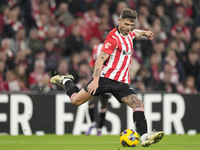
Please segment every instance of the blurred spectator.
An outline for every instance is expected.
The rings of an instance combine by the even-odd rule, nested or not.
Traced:
[[[9,89],[8,82],[4,81],[6,80],[5,71],[5,63],[2,61],[0,61],[0,92],[3,91],[8,91]]]
[[[57,74],[61,75],[65,75],[69,74],[68,67],[69,69],[68,62],[68,61],[64,59],[61,59],[59,62],[57,69]]]
[[[198,4],[196,7],[197,7],[197,12],[195,16],[194,20],[195,24],[194,22],[194,27],[196,27],[200,26],[200,12]],[[200,3],[200,2],[199,1],[199,3]]]
[[[78,87],[80,89],[87,85],[88,81],[88,78],[85,76],[81,76],[78,83],[76,84]]]
[[[183,18],[184,21],[187,26],[191,29],[193,25],[193,21],[192,17],[193,15],[192,0],[181,0],[181,3],[176,6],[175,11],[175,15],[176,19],[181,18]]]
[[[8,21],[9,13],[10,9],[8,5],[2,5],[0,8],[0,39],[5,36],[6,32],[3,30],[5,30],[5,26],[7,19]]]
[[[28,47],[28,39],[26,38],[26,34],[24,29],[19,29],[21,30],[18,30],[15,36],[15,38],[12,38],[11,41],[11,48],[15,56],[16,54],[19,50],[21,50],[28,54],[29,52],[30,54]]]
[[[135,40],[136,43],[135,44],[137,50],[141,51],[142,55],[143,58],[145,59],[149,54],[150,52],[151,54],[150,50],[151,52],[152,45],[151,41],[149,41],[146,37],[142,37]],[[144,15],[139,15],[138,18],[135,23],[135,28],[143,30],[152,30],[152,28],[150,24],[148,24],[147,20]]]
[[[40,17],[39,18],[36,23],[38,30],[38,35],[40,40],[42,40],[46,37],[50,26],[49,21],[49,20],[46,14],[42,14],[38,16]]]
[[[136,76],[136,78],[134,84],[132,84],[133,88],[136,90],[141,92],[145,92],[147,89],[141,77],[140,76]]]
[[[173,24],[175,21],[175,15],[174,17],[175,11],[175,7],[174,0],[163,0],[161,3],[162,8],[163,6],[164,12],[165,14],[171,18]]]
[[[64,29],[58,28],[60,27],[52,26],[51,27],[50,26],[46,37],[45,40],[51,40],[53,42],[54,46],[54,50],[58,52],[59,55],[62,55],[63,52],[61,52],[67,48],[67,45],[65,41],[65,38],[63,37],[65,33]]]
[[[185,80],[184,89],[184,94],[196,94],[197,92],[197,90],[195,84],[195,78],[192,76],[187,76]]]
[[[161,30],[162,28],[167,34],[168,36],[170,34],[170,30],[171,30],[172,23],[170,19],[164,12],[164,10],[162,6],[158,5],[156,8],[156,15],[160,20],[161,25],[160,23]]]
[[[61,60],[60,60],[57,68],[57,72],[54,74],[65,75],[69,74],[68,69],[68,61],[64,59],[63,59]],[[66,87],[60,84],[56,84],[56,90],[64,90],[65,88]],[[51,75],[52,77],[52,74]]]
[[[144,86],[145,87],[141,86],[141,83],[140,84],[141,87],[143,87],[142,89],[148,90],[151,90],[153,85],[154,80],[153,82],[150,72],[148,72],[147,68],[145,66],[141,66],[136,75],[135,80],[135,81],[139,81],[142,82],[144,85]],[[138,88],[140,91],[141,89],[140,90],[139,87],[136,86],[136,90]]]
[[[128,8],[127,3],[123,1],[119,1],[119,3],[117,5],[115,13],[114,13],[111,15],[110,24],[112,28],[116,27],[118,24],[118,19],[120,16],[121,11],[126,8]]]
[[[185,79],[185,70],[182,63],[177,57],[175,51],[171,50],[169,50],[168,49],[167,54],[164,59],[163,62],[164,64],[167,63],[171,65],[171,70],[170,77],[171,79],[171,75],[176,76],[176,81],[175,79],[174,84],[179,84],[177,83],[181,82],[183,83]]]
[[[89,83],[90,79],[91,81],[92,75],[89,65],[88,61],[83,60],[78,63],[79,71],[78,69],[79,79],[81,79],[84,75],[87,79]]]
[[[8,84],[8,88],[10,92],[19,92],[24,90],[24,89],[23,85],[22,88],[19,82],[16,77],[15,72],[14,74],[13,70],[8,70],[6,73],[6,80]]]
[[[152,23],[153,18],[154,18],[152,14],[150,14],[149,9],[147,4],[143,3],[143,4],[139,6],[138,10],[138,14],[144,16],[149,24],[153,24]]]
[[[14,55],[11,49],[11,40],[8,38],[4,38],[1,42],[1,46],[0,50],[5,52],[8,58],[13,58],[14,56]]]
[[[178,18],[178,19],[174,26],[172,27],[171,32],[172,37],[177,35],[175,34],[178,32],[182,32],[182,38],[187,42],[189,42],[191,39],[191,35],[190,30],[185,24],[185,22],[183,18]]]
[[[196,51],[197,53],[200,54],[200,40],[195,40],[191,43],[191,46],[189,48],[193,49],[194,51]],[[200,55],[199,56],[200,56]]]
[[[17,4],[17,0],[1,0],[0,4],[7,4],[11,7]]]
[[[75,19],[73,23],[72,21],[72,23],[68,29],[66,29],[67,34],[66,32],[67,37],[69,35],[69,33],[70,35],[74,26],[79,25],[80,26],[82,30],[80,30],[80,35],[85,39],[86,39],[88,35],[86,34],[90,32],[89,29],[90,31],[89,25],[88,27],[86,23],[85,22],[85,21],[83,17],[83,13],[81,12],[77,12],[75,15]]]
[[[17,5],[16,7],[12,7],[9,12],[8,17],[8,19],[6,19],[5,27],[6,33],[7,33],[9,37],[15,37],[16,32],[19,32],[17,31],[24,28],[22,24],[19,20],[18,18],[19,14],[19,9],[20,9]]]
[[[45,58],[46,64],[46,71],[49,72],[49,71],[51,72],[55,72],[56,70],[56,68],[60,59],[60,55],[55,51],[54,50],[54,46],[52,41],[51,40],[47,40],[44,45],[44,47],[46,55],[45,57],[46,59]]]
[[[16,55],[16,57],[14,61],[16,66],[21,65],[25,68],[23,69],[27,69],[28,68],[28,64],[26,59],[26,55],[25,52],[24,52],[21,50],[19,50]]]
[[[40,12],[41,14],[45,14],[50,18],[48,19],[52,20],[54,10],[56,9],[56,5],[55,0],[40,0]]]
[[[13,58],[9,58],[6,53],[5,51],[0,51],[0,61],[4,62],[5,64],[5,68],[8,69],[14,69],[15,65],[14,63],[14,59]]]
[[[83,60],[90,62],[91,58],[91,54],[89,50],[87,48],[83,48],[81,51],[80,56],[82,61]]]
[[[63,17],[63,21],[64,25],[70,26],[73,21],[74,21],[74,17],[68,10],[68,4],[66,3],[60,3],[58,8],[55,14],[60,16]]]
[[[161,42],[165,42],[163,43],[167,44],[168,40],[166,32],[161,28],[161,23],[159,18],[156,18],[153,20],[152,31],[154,34],[154,39],[159,39],[163,41]]]
[[[28,42],[28,46],[31,50],[32,55],[35,55],[36,51],[42,48],[43,46],[43,42],[42,41],[38,39],[38,32],[37,28],[32,28],[31,30],[30,28]]]
[[[153,53],[156,53],[154,54],[158,57],[155,58],[157,58],[159,63],[162,63],[163,60],[165,55],[165,50],[164,43],[160,40],[158,39],[157,38],[153,44],[153,51],[149,54],[148,55],[148,56]]]
[[[152,80],[156,83],[160,80],[159,73],[161,71],[161,67],[162,67],[160,62],[159,64],[159,60],[158,55],[157,55],[153,53],[154,54],[151,54],[149,61],[146,62],[146,66],[148,70],[151,74],[152,78]]]
[[[184,35],[183,30],[181,26],[177,26],[175,33],[174,31],[174,36],[171,36],[173,37],[169,40],[175,40],[177,42],[178,46],[178,51],[176,52],[180,53],[185,54],[186,50],[187,44],[184,38]]]
[[[155,91],[163,91],[167,93],[176,93],[177,91],[175,84],[171,82],[171,72],[164,72],[164,78],[162,79],[156,84]]]
[[[91,39],[88,45],[88,48],[91,52],[93,48],[93,47],[98,44],[102,42],[99,40],[100,39],[95,37]]]
[[[143,15],[139,15],[137,19],[139,21],[136,21],[135,26],[135,28],[142,30],[151,30],[152,27],[151,26],[147,21],[147,18]]]
[[[133,82],[134,82],[136,75],[141,66],[139,62],[138,62],[136,58],[132,58],[130,68],[130,81]]]
[[[169,63],[165,63],[163,67],[163,69],[164,70],[160,71],[159,76],[160,80],[163,80],[164,78],[165,72],[171,72],[172,72],[172,68],[173,69],[171,65]],[[177,81],[177,74],[173,74],[171,73],[171,80],[170,78],[171,83],[174,83],[174,85]]]
[[[82,36],[80,34],[81,27],[79,25],[75,25],[72,30],[72,33],[68,36],[66,40],[67,48],[66,53],[65,51],[65,56],[69,56],[68,57],[74,52],[78,52],[80,53],[82,48],[86,47],[85,46],[85,43]]]
[[[195,28],[193,37],[192,38],[191,42],[193,42],[193,40],[199,40],[200,42],[200,26],[199,26]]]
[[[191,49],[190,49],[187,55],[187,58],[185,62],[184,63],[185,71],[187,76],[190,76],[188,75],[195,77],[197,80],[199,73],[200,75],[200,69],[199,71],[200,66],[199,57],[198,59],[198,54],[195,50]]]
[[[104,39],[102,38],[103,36],[103,32],[106,30],[111,30],[111,26],[109,24],[109,17],[105,15],[101,15],[103,16],[100,16],[100,22],[99,23],[97,27],[96,25],[95,33],[94,31],[93,37],[95,37],[99,38],[101,42],[104,42]]]
[[[50,75],[49,74],[45,72],[45,68],[46,66],[44,61],[42,60],[36,60],[34,66],[34,70],[33,72],[29,74],[28,79],[28,83],[30,90],[35,91],[33,90],[38,91],[46,91],[44,92],[50,91],[53,87],[53,85],[49,82],[50,78]]]
[[[91,5],[89,5],[86,12],[83,15],[84,20],[89,29],[87,33],[84,37],[84,39],[87,43],[89,42],[91,38],[95,37],[96,30],[98,27],[100,20],[100,19],[97,14],[93,6]]]
[[[109,5],[107,3],[103,2],[102,2],[99,7],[98,9],[98,13],[97,11],[98,16],[103,16],[101,15],[105,16],[110,17],[109,9]]]
[[[81,59],[80,56],[81,55],[77,52],[73,52],[70,58],[71,58],[69,64],[69,73],[73,75],[74,77],[74,83],[77,84],[79,80],[79,73],[78,75],[79,66],[78,65]]]
[[[20,87],[22,91],[27,91],[28,90],[27,85],[27,80],[26,71],[23,65],[17,65],[14,72],[15,72],[16,77],[18,81]]]

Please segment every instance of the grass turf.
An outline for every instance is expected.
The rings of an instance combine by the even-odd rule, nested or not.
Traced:
[[[111,135],[105,135],[101,137],[93,136],[84,136],[86,135],[75,136],[70,134],[62,135],[64,136],[59,136],[48,134],[49,135],[39,136],[34,135],[30,136],[26,136],[22,135],[16,136],[10,136],[8,135],[4,136],[0,136],[0,150],[119,150],[128,149],[126,148],[128,147],[122,147],[119,141],[119,136]],[[133,148],[128,148],[129,149],[134,149],[163,150],[199,150],[200,148],[200,134],[194,135],[176,135],[172,134],[174,135],[165,135],[163,139],[158,143],[154,144],[147,148],[146,147],[142,147],[140,143],[135,147]]]

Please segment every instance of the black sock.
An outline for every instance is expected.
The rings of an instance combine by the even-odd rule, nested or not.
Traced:
[[[64,85],[65,85],[66,90],[68,90],[70,87],[75,86],[75,85],[72,80],[67,80],[69,81],[66,81]]]
[[[78,93],[79,92],[79,88],[72,82],[74,81],[69,80],[65,82],[66,92],[69,97],[72,97],[70,96],[74,93]]]
[[[140,135],[141,136],[145,133],[147,133],[147,124],[144,113],[143,111],[137,111],[133,113],[133,120],[137,128]]]
[[[92,123],[94,120],[94,110],[96,109],[92,108],[87,109],[89,110],[89,115]]]
[[[99,128],[101,129],[103,126],[105,121],[105,117],[106,113],[104,112],[103,114],[101,111],[100,115]]]

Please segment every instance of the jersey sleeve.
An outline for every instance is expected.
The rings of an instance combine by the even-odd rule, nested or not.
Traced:
[[[133,31],[131,31],[132,37],[133,40],[136,36],[136,33],[133,29]]]
[[[102,51],[110,55],[111,55],[117,46],[118,44],[117,39],[111,36],[107,36],[107,38],[105,40],[103,47],[102,46]]]

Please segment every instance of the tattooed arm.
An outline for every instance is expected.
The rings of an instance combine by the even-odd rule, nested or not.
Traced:
[[[145,36],[149,39],[152,40],[154,35],[151,31],[149,31],[141,30],[137,29],[132,30],[136,33],[136,37],[134,38],[139,38],[141,36]]]
[[[103,65],[103,64],[109,56],[110,55],[102,51],[101,52],[95,63],[94,74],[94,80],[99,80],[100,73],[102,69]]]
[[[93,94],[94,95],[96,91],[97,87],[98,89],[98,84],[100,75],[103,65],[103,64],[107,59],[109,56],[110,55],[106,53],[102,51],[101,50],[100,54],[95,63],[94,72],[94,78],[92,82],[89,84],[87,90],[88,88],[88,93],[91,94]]]

